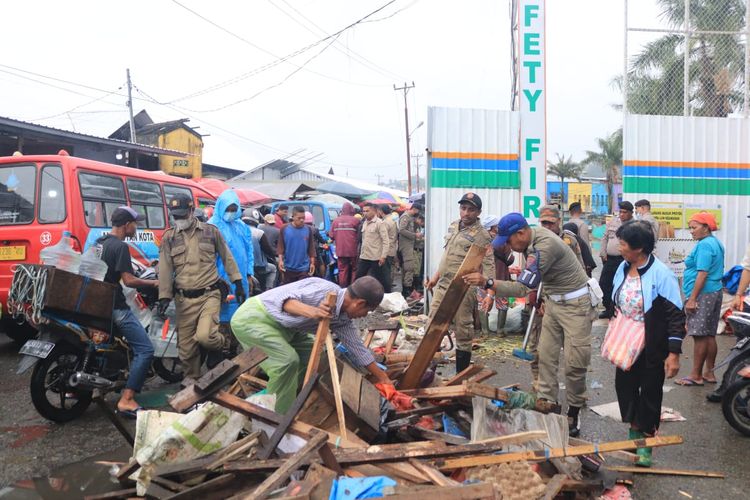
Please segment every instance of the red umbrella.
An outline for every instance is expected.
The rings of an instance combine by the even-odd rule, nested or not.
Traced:
[[[248,205],[256,205],[270,202],[271,198],[267,195],[263,193],[247,188],[236,188],[234,189],[238,196],[240,201],[241,205],[245,206]]]
[[[230,186],[224,182],[218,179],[208,178],[198,178],[193,180],[200,184],[213,195],[217,197],[224,191],[231,188]]]

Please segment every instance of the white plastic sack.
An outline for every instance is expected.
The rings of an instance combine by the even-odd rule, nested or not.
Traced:
[[[406,299],[402,296],[400,292],[393,292],[384,295],[379,307],[389,312],[400,312],[408,309],[409,307]]]
[[[505,324],[503,331],[510,333],[518,332],[522,330],[522,313],[524,308],[521,304],[516,306],[508,309]]]

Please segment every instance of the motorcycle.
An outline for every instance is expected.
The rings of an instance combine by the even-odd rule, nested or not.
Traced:
[[[727,422],[735,429],[746,436],[750,436],[750,365],[741,369],[737,374],[737,380],[730,385],[722,396],[722,411]]]
[[[736,342],[722,362],[715,366],[715,370],[723,366],[727,366],[726,371],[724,372],[720,386],[705,397],[711,402],[722,402],[723,396],[730,386],[741,378],[739,372],[750,365],[750,313],[747,313],[735,311],[727,318],[737,340]]]

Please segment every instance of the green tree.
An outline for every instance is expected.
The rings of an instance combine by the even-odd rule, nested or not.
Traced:
[[[565,190],[565,179],[570,179],[574,178],[580,181],[581,174],[584,172],[585,166],[572,161],[572,155],[566,159],[565,156],[557,153],[557,163],[548,162],[548,173],[559,177],[561,182],[561,188],[562,206],[566,207]]]
[[[621,180],[621,172],[623,153],[623,140],[622,127],[606,138],[598,138],[597,140],[599,151],[586,151],[586,156],[580,165],[587,166],[591,164],[596,164],[600,165],[605,174],[606,178],[608,198],[608,205],[609,213],[613,212],[614,192],[614,185]]]
[[[691,34],[688,47],[682,34],[668,34],[646,44],[641,52],[629,60],[628,83],[628,110],[633,113],[644,114],[683,115],[684,72],[685,51],[688,51],[689,76],[688,97],[692,113],[697,116],[725,117],[742,105],[744,79],[745,47],[739,34],[716,34],[716,32],[739,32],[744,30],[745,0],[690,0],[689,30],[715,33]],[[661,16],[672,29],[683,29],[685,16],[685,0],[657,0],[661,10]],[[622,76],[613,81],[622,90],[623,85]]]

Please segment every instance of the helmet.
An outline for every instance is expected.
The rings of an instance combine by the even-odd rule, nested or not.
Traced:
[[[250,223],[254,225],[257,225],[261,219],[261,216],[258,210],[253,208],[246,208],[242,214],[242,220],[247,223]]]
[[[206,222],[208,219],[205,212],[203,208],[199,207],[195,208],[194,213],[195,218],[202,222]]]
[[[314,223],[314,219],[312,213],[306,210],[305,215],[304,223],[307,224],[313,225]]]

